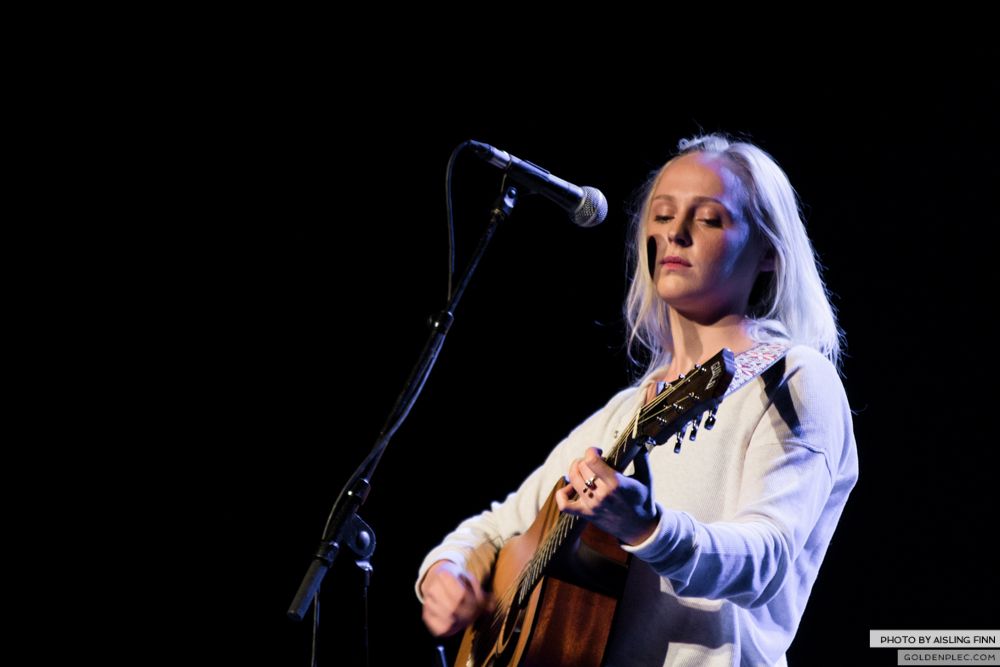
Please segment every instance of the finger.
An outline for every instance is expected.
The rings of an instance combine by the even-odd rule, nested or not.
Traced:
[[[435,579],[427,592],[427,597],[437,603],[454,608],[460,605],[464,597],[472,591],[467,578],[463,575],[448,571]]]
[[[575,490],[578,497],[582,496],[587,491],[587,487],[585,483],[586,479],[580,469],[584,459],[575,459],[571,465],[568,477],[573,488]]]
[[[574,501],[574,499],[570,496],[575,493],[575,488],[570,484],[568,484],[557,491],[556,494],[557,507],[562,511],[568,511]]]
[[[593,479],[596,488],[602,481],[604,485],[603,490],[605,494],[612,493],[617,489],[619,483],[620,477],[619,473],[612,467],[600,456],[601,450],[596,448],[590,448],[587,452],[584,461],[580,466],[590,471],[591,476],[586,478],[586,480]]]
[[[425,623],[430,631],[437,636],[443,636],[453,633],[457,624],[457,620],[454,615],[447,611],[425,605],[422,616]]]
[[[580,489],[583,485],[583,479],[580,475],[580,461],[583,459],[573,459],[573,462],[569,464],[569,469],[563,477],[566,479],[566,486],[572,488],[576,493],[580,493]],[[559,490],[569,492],[565,486]]]
[[[424,615],[424,621],[428,628],[434,636],[441,637],[451,636],[462,629],[461,621],[452,616],[428,616]]]
[[[486,600],[487,595],[479,581],[473,577],[462,577],[466,585],[466,589],[471,596],[471,600],[477,609],[482,608]]]
[[[586,451],[583,462],[593,474],[597,474],[601,480],[609,481],[609,477],[614,475],[616,471],[607,464],[602,457],[602,452],[599,448],[591,447]]]
[[[573,464],[570,468],[570,479],[573,483],[573,488],[576,489],[577,494],[582,493],[585,488],[583,482],[586,478],[580,469],[583,464],[583,459],[574,459]]]
[[[570,496],[575,490],[572,485],[568,484],[558,490],[555,495],[558,509],[565,514],[576,515],[579,498],[571,499]]]
[[[477,616],[482,607],[470,592],[451,602],[446,602],[429,600],[425,602],[423,615],[428,627],[440,634],[452,634]]]
[[[429,630],[436,636],[441,636],[443,628],[440,618],[425,604],[422,615],[422,619]]]
[[[600,478],[598,474],[585,462],[580,464],[579,469],[581,475],[583,479],[584,492],[588,495],[592,494]]]
[[[641,450],[638,456],[634,458],[633,463],[634,469],[633,478],[640,482],[648,488],[652,489],[652,478],[649,465],[648,452],[645,450]]]
[[[472,619],[476,617],[481,607],[480,603],[471,595],[467,595],[462,600],[455,610],[454,615],[456,619]]]
[[[585,488],[585,496],[589,498],[595,498],[595,492],[599,491],[606,495],[616,487],[615,471],[607,467],[603,462],[598,459],[598,464],[583,462],[580,466],[580,472],[584,477],[583,484]]]

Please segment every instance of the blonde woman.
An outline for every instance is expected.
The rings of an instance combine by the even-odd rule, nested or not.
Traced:
[[[486,511],[464,521],[425,557],[417,583],[426,625],[436,636],[458,633],[484,614],[494,614],[499,592],[490,591],[492,569],[499,550],[515,536],[527,533],[560,476],[569,480],[554,496],[560,513],[580,517],[616,539],[631,561],[601,660],[608,666],[715,665],[782,665],[842,511],[859,473],[850,408],[838,372],[842,337],[788,178],[768,154],[752,144],[711,135],[679,142],[679,153],[654,174],[644,191],[631,235],[632,281],[625,305],[631,357],[644,367],[639,383],[622,391],[570,433],[516,491]],[[657,391],[726,347],[734,353],[736,374],[717,413],[717,425],[677,457],[670,447],[659,447],[634,462],[634,475],[619,473],[600,457]],[[584,633],[568,636],[557,655],[569,655],[596,639]],[[568,607],[554,612],[567,618],[587,611]]]

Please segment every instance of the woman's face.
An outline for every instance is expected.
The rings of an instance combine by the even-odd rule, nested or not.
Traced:
[[[677,312],[692,320],[708,323],[730,314],[745,314],[750,292],[760,270],[772,270],[772,261],[765,257],[765,245],[742,218],[740,205],[742,192],[740,182],[720,160],[696,152],[679,157],[665,168],[654,188],[645,227],[647,240],[656,244],[653,272],[653,280],[660,297]]]

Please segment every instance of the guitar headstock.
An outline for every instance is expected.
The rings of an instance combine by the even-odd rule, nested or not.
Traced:
[[[674,451],[679,453],[682,441],[691,423],[690,439],[694,440],[706,411],[709,415],[704,421],[704,428],[710,430],[714,426],[717,407],[733,378],[735,371],[734,355],[729,349],[724,348],[704,364],[696,366],[670,385],[641,409],[637,422],[637,439],[648,445],[660,445],[675,434],[679,434]]]

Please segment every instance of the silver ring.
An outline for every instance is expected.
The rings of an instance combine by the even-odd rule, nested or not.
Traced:
[[[589,479],[584,482],[585,487],[592,490],[596,488],[595,482],[598,476],[594,475]]]

